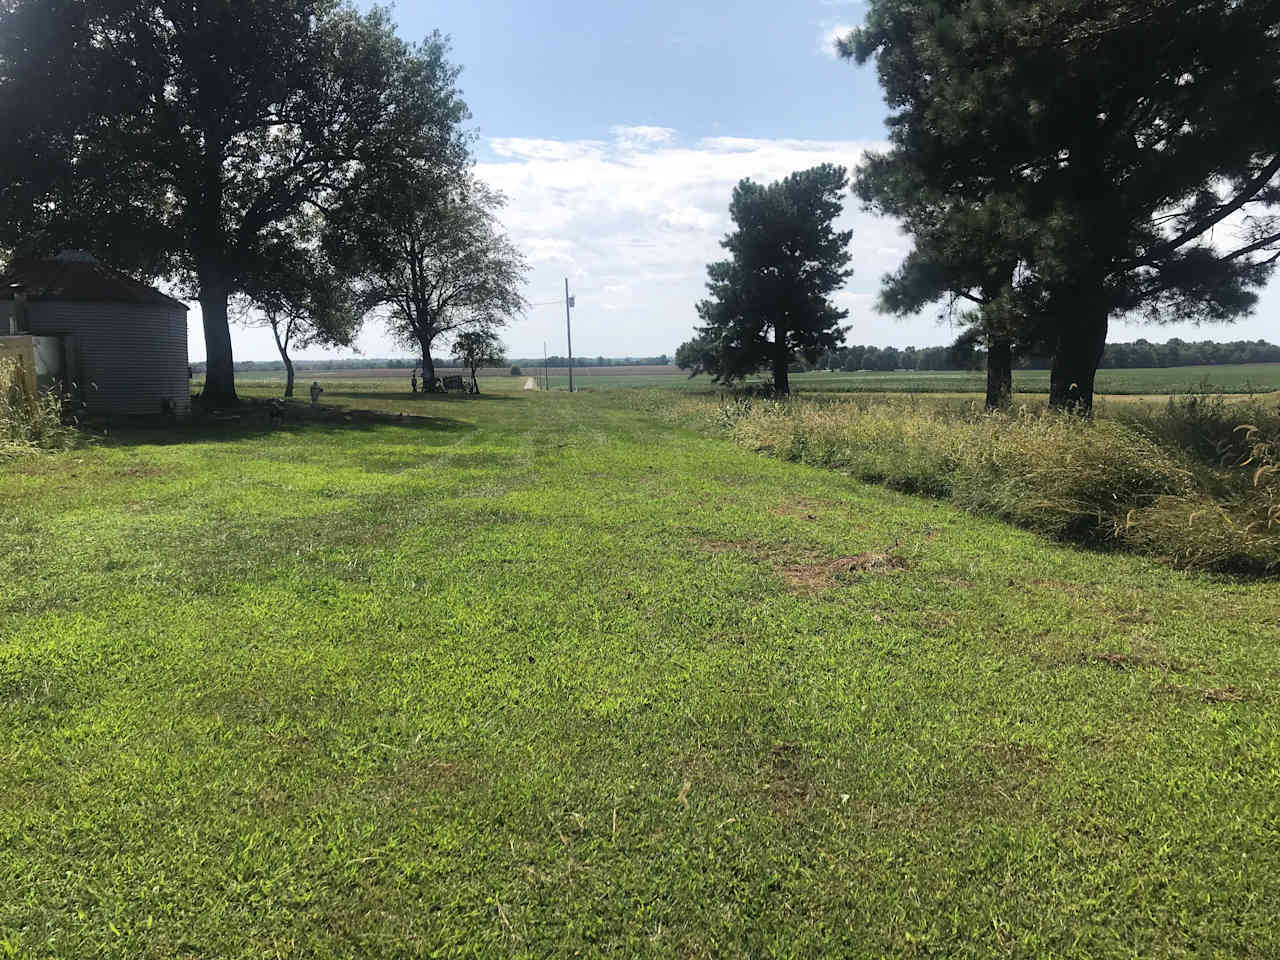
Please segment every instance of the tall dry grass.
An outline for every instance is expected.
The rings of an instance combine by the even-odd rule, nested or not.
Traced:
[[[1119,546],[1148,552],[1179,567],[1257,574],[1280,573],[1280,410],[1263,402],[1229,403],[1203,397],[1188,397],[1159,408],[1138,407],[1089,421],[1044,411],[989,414],[972,405],[903,398],[899,400],[775,401],[747,399],[687,401],[684,412],[715,424],[744,446],[777,457],[839,469],[859,479],[950,500],[971,511],[996,516],[1057,538],[1101,546]]]
[[[18,362],[13,357],[0,357],[0,457],[11,457],[43,450],[62,450],[72,448],[79,439],[79,431],[63,422],[62,399],[56,392],[38,392],[33,394],[28,390]]]

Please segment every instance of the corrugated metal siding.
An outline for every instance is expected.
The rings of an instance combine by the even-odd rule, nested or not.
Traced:
[[[160,306],[104,303],[100,304],[47,301],[28,304],[27,322],[32,334],[73,336],[78,342],[79,371],[69,370],[67,375],[80,383],[90,413],[155,415],[161,413],[163,400],[171,400],[180,415],[190,411],[186,313],[183,309]]]

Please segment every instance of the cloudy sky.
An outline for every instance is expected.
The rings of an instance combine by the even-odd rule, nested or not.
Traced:
[[[526,297],[535,306],[507,330],[504,339],[512,357],[564,352],[564,278],[578,298],[574,318],[574,355],[636,356],[669,353],[691,335],[708,261],[719,258],[732,186],[744,176],[764,182],[825,161],[854,167],[862,153],[883,139],[885,110],[874,71],[835,58],[831,40],[862,20],[865,4],[840,0],[651,0],[614,4],[571,0],[471,0],[467,4],[405,0],[394,9],[402,36],[417,40],[436,28],[451,36],[478,139],[479,174],[509,197],[503,220],[532,263]],[[854,275],[839,299],[851,312],[850,342],[918,346],[950,342],[954,335],[931,311],[909,321],[880,316],[872,308],[880,280],[903,256],[908,245],[893,223],[863,214],[851,198],[844,219],[851,229]],[[1256,317],[1228,329],[1114,327],[1113,338],[1274,338],[1280,295],[1272,288]],[[266,331],[233,330],[237,359],[276,359],[275,347]],[[367,356],[408,356],[371,322],[359,343]],[[192,358],[205,356],[197,309],[192,314]]]

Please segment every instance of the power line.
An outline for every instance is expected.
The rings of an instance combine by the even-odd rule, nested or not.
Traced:
[[[570,314],[570,310],[575,304],[574,298],[570,296],[569,289],[569,281],[567,277],[565,279],[565,295],[566,329],[568,349],[569,393],[574,392],[573,371],[573,361],[571,331]]]
[[[531,308],[549,306],[561,306],[565,302],[563,297],[558,297],[553,300],[542,301],[526,304]],[[585,290],[579,289],[575,290],[575,298],[577,293],[596,293],[600,292],[599,288],[589,288]]]

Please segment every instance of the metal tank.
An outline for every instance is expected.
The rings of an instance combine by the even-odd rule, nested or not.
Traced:
[[[66,387],[82,398],[90,415],[129,415],[186,414],[191,409],[187,341],[187,308],[185,304],[104,265],[86,253],[67,251],[50,260],[16,260],[0,276],[0,312],[13,332],[61,339]]]

